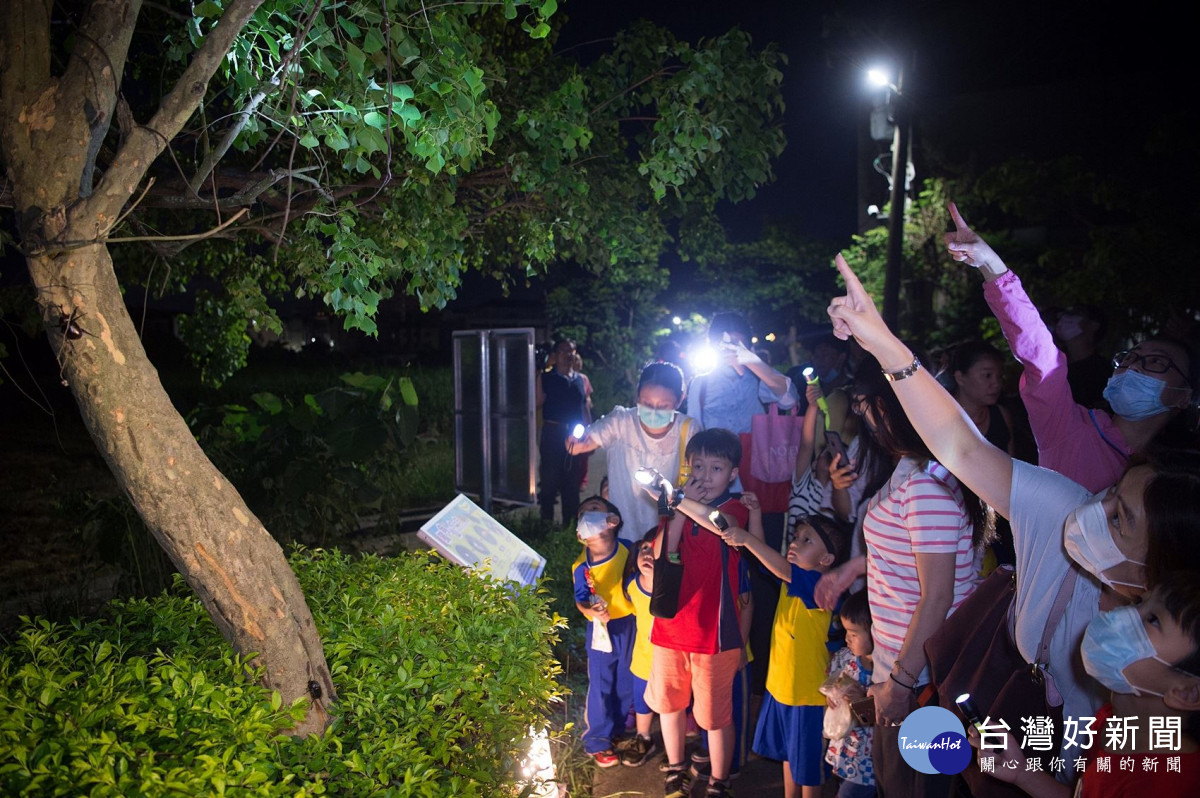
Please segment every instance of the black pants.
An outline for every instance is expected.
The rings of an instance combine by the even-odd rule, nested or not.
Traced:
[[[543,425],[540,444],[540,485],[539,502],[542,519],[554,520],[554,507],[560,493],[562,497],[563,521],[565,526],[576,516],[580,501],[580,490],[579,457],[567,454],[565,442],[570,430],[567,425],[547,422]]]

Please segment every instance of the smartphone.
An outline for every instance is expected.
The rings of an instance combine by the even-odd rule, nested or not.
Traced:
[[[875,701],[873,697],[869,696],[851,703],[851,711],[859,725],[866,726],[876,726]]]
[[[826,442],[826,449],[833,455],[840,454],[841,458],[838,465],[844,465],[850,462],[846,446],[839,434],[835,431],[826,430],[824,433]]]

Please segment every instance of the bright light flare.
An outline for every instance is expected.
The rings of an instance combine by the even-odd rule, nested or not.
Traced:
[[[867,79],[873,85],[881,88],[885,88],[891,85],[891,78],[887,71],[881,68],[873,68],[867,71]]]
[[[644,468],[640,468],[635,474],[635,480],[641,484],[647,486],[654,484],[656,474],[652,470]]]
[[[528,785],[528,792],[521,792],[533,798],[557,798],[563,794],[561,787],[556,781],[556,774],[551,752],[548,729],[538,731],[532,728],[529,731],[529,751],[519,764],[519,786]]]
[[[584,425],[582,423],[575,425],[571,436],[577,440],[582,440],[584,436],[586,429]]]
[[[702,345],[693,350],[691,361],[696,374],[704,374],[715,370],[720,363],[720,356],[718,352],[714,347],[707,345]]]
[[[676,326],[680,326],[682,323],[682,318],[677,315],[672,317],[672,323]]]

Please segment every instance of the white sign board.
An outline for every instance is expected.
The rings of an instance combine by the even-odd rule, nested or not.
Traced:
[[[417,537],[456,564],[474,568],[501,580],[511,580],[527,586],[534,584],[545,568],[546,560],[474,503],[467,496],[460,494],[420,528]]]

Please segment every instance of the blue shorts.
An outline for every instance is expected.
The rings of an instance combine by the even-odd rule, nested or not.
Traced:
[[[646,704],[645,695],[648,681],[633,675],[633,705],[635,713],[640,714],[652,714],[653,710]]]
[[[823,719],[825,706],[793,706],[780,703],[767,691],[763,697],[752,750],[763,757],[788,763],[794,783],[804,786],[821,786],[830,771],[824,761]]]

